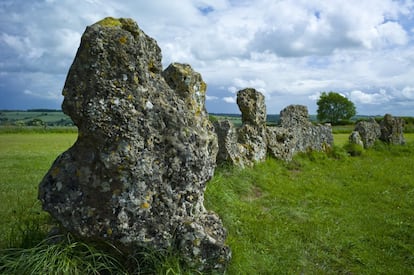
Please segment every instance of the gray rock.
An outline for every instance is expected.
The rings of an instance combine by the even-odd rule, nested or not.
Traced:
[[[373,146],[376,140],[380,137],[381,133],[381,130],[379,124],[373,119],[369,120],[371,121],[361,121],[356,124],[354,130],[358,132],[361,138],[364,145],[364,148],[369,148]]]
[[[240,149],[240,156],[244,165],[248,166],[252,166],[256,163],[262,162],[266,159],[267,147],[267,143],[266,128],[264,124],[262,127],[249,124],[244,124],[238,131],[238,142]]]
[[[275,158],[283,160],[288,161],[292,160],[295,150],[296,145],[298,142],[297,138],[292,130],[287,128],[279,127],[267,127],[266,132],[267,130],[267,150],[269,154]]]
[[[213,175],[218,147],[216,137],[204,106],[206,87],[199,74],[193,71],[189,65],[173,64],[162,73],[161,52],[155,40],[146,35],[133,20],[107,18],[85,29],[76,57],[68,74],[63,91],[64,99],[62,106],[64,113],[70,116],[79,129],[78,139],[72,147],[57,158],[39,186],[39,197],[45,210],[61,223],[66,230],[87,239],[109,241],[129,252],[144,247],[161,250],[170,247],[177,247],[187,263],[203,271],[223,271],[231,256],[229,248],[225,244],[226,232],[218,216],[205,209],[203,203],[206,184]]]
[[[381,134],[379,138],[383,141],[390,144],[401,145],[405,144],[405,139],[403,133],[405,121],[401,118],[395,117],[389,114],[386,114],[383,119],[380,123],[380,128]]]
[[[351,144],[355,144],[363,147],[364,145],[364,144],[360,135],[358,131],[353,131],[349,137],[349,141]]]
[[[253,166],[255,163],[263,161],[266,157],[267,146],[266,127],[266,115],[265,98],[261,93],[252,88],[248,88],[237,92],[237,102],[242,115],[242,124],[241,128],[237,129],[228,121],[220,121],[215,123],[215,130],[219,140],[219,151],[217,161],[218,163],[225,162],[229,162],[240,167]]]
[[[289,105],[280,112],[280,117],[281,127],[268,127],[268,151],[273,156],[285,160],[290,160],[295,153],[309,151],[307,150],[325,151],[333,146],[333,140],[332,129],[329,124],[321,125],[313,125],[309,120],[308,110],[306,106],[298,105]],[[271,130],[274,128],[282,128],[278,129]]]
[[[229,120],[221,120],[219,121],[215,121],[213,125],[218,138],[218,146],[219,148],[217,156],[217,163],[230,163],[239,166],[243,167],[244,165],[243,160],[240,152],[243,151],[240,144],[236,141],[238,140],[237,134],[237,130]]]
[[[237,103],[242,115],[242,123],[254,126],[264,127],[266,123],[266,111],[265,98],[263,94],[256,90],[252,88],[245,88],[247,89],[240,90],[237,94]]]
[[[307,107],[302,105],[289,105],[280,112],[280,121],[281,127],[288,128],[308,127],[312,124],[309,120],[309,116]]]

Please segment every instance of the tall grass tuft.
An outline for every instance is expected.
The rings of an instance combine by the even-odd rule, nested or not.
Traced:
[[[127,274],[117,259],[109,254],[98,250],[92,246],[76,241],[72,236],[68,234],[60,241],[55,243],[50,239],[43,241],[39,244],[31,248],[15,248],[5,249],[0,251],[0,272],[6,274]]]

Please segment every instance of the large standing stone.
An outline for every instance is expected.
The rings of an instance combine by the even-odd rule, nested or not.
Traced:
[[[392,144],[401,145],[405,144],[405,139],[403,133],[405,121],[401,118],[395,117],[389,114],[386,114],[383,119],[380,123],[380,128],[381,134],[379,138],[383,141]]]
[[[373,119],[369,120],[371,121],[361,121],[356,124],[354,130],[358,132],[361,138],[364,145],[364,148],[369,148],[373,146],[376,140],[380,137],[381,133],[380,127],[378,123]]]
[[[289,160],[293,154],[300,152],[305,152],[309,150],[324,151],[333,146],[333,140],[332,129],[329,124],[321,125],[314,125],[309,121],[309,117],[307,107],[302,105],[290,105],[283,109],[280,113],[281,128],[286,130],[289,135],[284,134],[285,138],[281,138],[280,134],[284,131],[268,131],[268,145],[271,155],[285,160]],[[280,142],[274,142],[278,140],[279,138]],[[290,136],[292,138],[286,138]]]
[[[240,90],[237,94],[237,103],[239,108],[241,112],[242,120],[243,124],[250,124],[248,125],[263,127],[266,122],[266,111],[265,98],[263,94],[256,90],[252,88],[245,88],[247,89]]]
[[[237,94],[237,103],[242,115],[242,125],[238,132],[238,143],[241,148],[241,153],[243,161],[246,165],[251,166],[258,162],[265,161],[267,149],[266,126],[266,108],[264,95],[258,91],[252,88],[247,88],[239,91]]]
[[[107,18],[85,29],[76,57],[68,74],[63,92],[64,96],[63,111],[70,116],[79,129],[78,139],[72,147],[57,158],[39,186],[39,197],[44,208],[69,231],[88,239],[110,241],[128,251],[133,251],[143,246],[158,249],[177,246],[187,263],[203,271],[223,271],[230,258],[229,248],[225,244],[226,232],[216,214],[206,211],[203,204],[206,182],[213,176],[217,151],[217,139],[204,107],[206,86],[199,74],[193,71],[189,65],[173,64],[162,74],[161,52],[155,40],[146,35],[133,20]]]
[[[295,147],[298,142],[297,138],[292,130],[288,128],[278,127],[267,127],[267,148],[269,154],[275,158],[283,160],[288,161],[292,160],[295,152]]]
[[[281,127],[288,128],[308,127],[312,124],[309,120],[309,116],[307,107],[302,105],[290,105],[281,110],[280,115],[280,121]]]

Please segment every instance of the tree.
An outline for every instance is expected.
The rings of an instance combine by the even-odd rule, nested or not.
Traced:
[[[348,120],[356,114],[356,109],[354,103],[350,101],[350,100],[343,96],[338,93],[330,91],[329,93],[323,92],[317,102],[318,108],[317,113],[317,117],[319,121],[329,122],[333,124],[333,125],[338,124],[339,121],[344,120]]]

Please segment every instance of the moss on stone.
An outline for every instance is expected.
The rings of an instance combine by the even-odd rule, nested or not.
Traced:
[[[97,22],[96,24],[98,24],[102,26],[109,27],[113,27],[122,26],[122,22],[118,19],[111,17],[107,17]]]
[[[122,35],[119,39],[119,41],[121,44],[125,44],[127,41],[127,37],[123,36]]]

